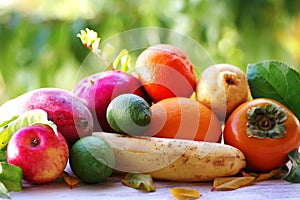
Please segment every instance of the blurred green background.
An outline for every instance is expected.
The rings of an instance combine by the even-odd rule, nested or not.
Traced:
[[[0,104],[7,100],[30,90],[41,87],[58,87],[71,90],[74,85],[74,78],[81,64],[89,53],[76,36],[80,30],[88,27],[98,32],[103,40],[124,31],[140,27],[161,27],[176,31],[193,39],[204,47],[215,63],[229,63],[245,69],[248,63],[253,63],[269,59],[280,60],[300,71],[300,0],[294,0],[162,0],[80,0],[76,1],[70,0],[0,0],[0,43],[1,47],[0,60]]]

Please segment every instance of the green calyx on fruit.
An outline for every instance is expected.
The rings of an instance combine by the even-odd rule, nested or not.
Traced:
[[[286,132],[286,128],[284,124],[287,118],[286,112],[280,107],[273,104],[266,104],[264,107],[260,106],[250,108],[248,111],[248,119],[246,131],[248,136],[251,137],[255,137],[260,139],[269,138],[273,138],[273,139],[286,137],[285,136]]]

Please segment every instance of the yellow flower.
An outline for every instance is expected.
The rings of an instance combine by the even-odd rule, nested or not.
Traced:
[[[97,50],[99,46],[100,38],[98,37],[98,33],[94,31],[87,28],[85,30],[81,30],[79,34],[77,34],[77,38],[78,37],[80,38],[82,43],[89,48],[93,50]]]

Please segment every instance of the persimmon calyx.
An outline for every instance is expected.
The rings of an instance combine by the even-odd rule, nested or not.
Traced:
[[[283,108],[273,104],[266,104],[264,107],[260,106],[252,107],[248,109],[247,114],[248,120],[246,126],[246,130],[248,137],[255,137],[260,139],[269,138],[273,138],[273,139],[285,137],[286,133],[286,127],[284,123],[286,121],[287,117],[286,113]]]

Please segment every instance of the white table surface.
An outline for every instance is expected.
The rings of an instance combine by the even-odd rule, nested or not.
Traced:
[[[52,183],[31,187],[27,187],[21,192],[10,192],[12,199],[32,200],[36,199],[41,200],[49,199],[54,200],[78,199],[82,200],[105,199],[111,199],[115,200],[119,199],[134,200],[146,199],[150,200],[157,199],[174,199],[170,193],[170,188],[175,187],[184,187],[196,189],[202,194],[201,199],[240,199],[288,199],[290,200],[295,199],[300,199],[300,184],[292,184],[278,179],[259,182],[249,186],[230,191],[211,191],[212,186],[212,182],[192,183],[169,182],[153,180],[157,191],[148,193],[122,185],[121,181],[122,175],[113,174],[106,182],[98,184],[89,184],[79,183],[71,189],[62,179],[58,180]]]

